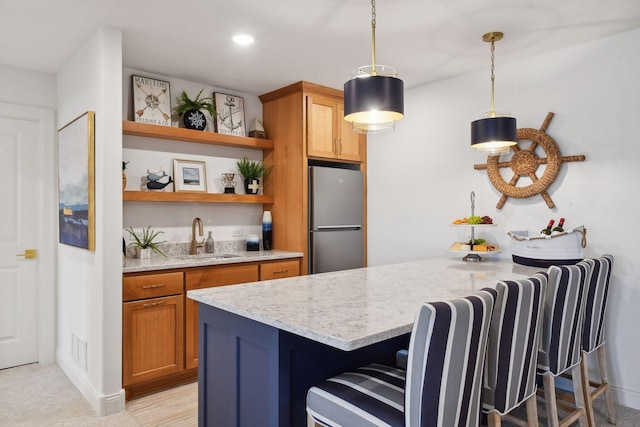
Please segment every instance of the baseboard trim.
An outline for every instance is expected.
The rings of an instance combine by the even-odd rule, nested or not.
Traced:
[[[115,393],[107,395],[98,392],[79,369],[77,365],[71,359],[58,349],[56,352],[56,362],[66,375],[95,411],[97,416],[101,417],[114,414],[125,410],[125,391],[122,389]]]
[[[638,391],[626,389],[620,387],[614,386],[610,384],[610,388],[613,392],[615,404],[616,403],[623,406],[625,406],[633,409],[640,410],[640,394]]]

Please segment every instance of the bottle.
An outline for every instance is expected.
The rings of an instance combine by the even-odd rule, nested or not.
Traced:
[[[565,232],[563,227],[565,219],[564,218],[560,218],[558,225],[552,229],[552,233],[553,235],[561,233]]]
[[[555,221],[552,218],[545,229],[541,230],[541,234],[546,235],[551,235],[553,225]]]
[[[214,253],[214,241],[212,237],[212,231],[208,231],[208,236],[206,240],[204,245],[204,249],[205,253]]]
[[[272,250],[272,216],[270,211],[264,211],[263,215],[262,224],[262,232],[263,246],[263,250]]]

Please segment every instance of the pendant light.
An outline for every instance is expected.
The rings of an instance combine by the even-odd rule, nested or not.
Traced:
[[[398,78],[394,68],[382,65],[376,65],[375,46],[376,13],[375,0],[371,0],[372,10],[372,64],[361,67],[354,71],[352,79],[344,84],[344,119],[352,124],[354,132],[363,133],[378,133],[395,128],[395,122],[403,118],[404,108],[403,81]]]
[[[504,37],[502,32],[491,32],[483,35],[483,41],[491,43],[491,111],[485,114],[485,117],[476,120],[471,123],[471,147],[484,152],[488,152],[493,155],[508,151],[509,147],[517,144],[517,126],[515,118],[504,114],[498,115],[494,109],[495,67],[494,60],[495,42],[500,40]]]

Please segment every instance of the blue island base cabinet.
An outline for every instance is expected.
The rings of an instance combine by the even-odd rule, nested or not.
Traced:
[[[385,341],[352,351],[343,351],[247,318],[199,302],[199,338],[198,415],[200,427],[251,427],[258,426],[285,427],[306,426],[306,393],[311,386],[341,372],[374,362],[394,365],[396,350],[408,347],[409,333]]]

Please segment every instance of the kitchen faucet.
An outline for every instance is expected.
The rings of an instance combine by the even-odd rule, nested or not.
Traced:
[[[196,255],[198,248],[203,246],[202,243],[198,244],[196,238],[196,224],[198,224],[199,230],[199,235],[204,237],[203,225],[202,221],[199,217],[195,217],[192,223],[192,238],[191,238],[189,254],[192,255]]]

